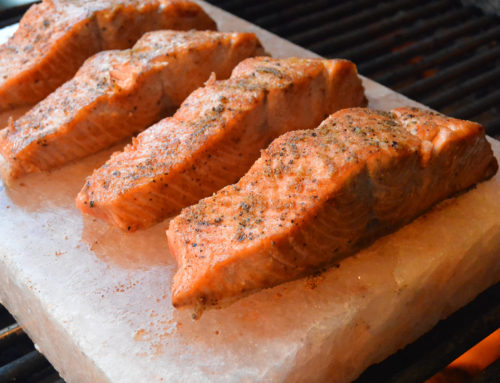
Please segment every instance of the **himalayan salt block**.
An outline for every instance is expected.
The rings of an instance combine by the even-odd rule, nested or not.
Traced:
[[[250,295],[223,309],[206,311],[199,320],[193,320],[191,310],[174,310],[170,300],[170,286],[176,265],[168,251],[164,232],[169,222],[130,235],[89,217],[82,217],[74,206],[74,198],[92,169],[102,164],[118,146],[50,173],[32,175],[15,183],[11,188],[0,187],[0,298],[63,377],[68,382],[301,382],[347,382],[353,380],[369,365],[382,360],[419,336],[500,279],[500,175],[457,197],[445,201],[415,221],[321,274],[288,283]],[[313,56],[313,54],[206,4],[202,4],[223,30],[256,31],[268,51],[277,56]],[[371,107],[386,109],[415,103],[365,78],[364,82]],[[496,157],[500,157],[500,143],[493,142]]]

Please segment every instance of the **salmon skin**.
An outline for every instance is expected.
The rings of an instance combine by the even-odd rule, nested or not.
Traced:
[[[378,238],[406,224],[438,202],[494,175],[498,167],[481,125],[411,108],[396,109],[389,113],[354,107],[334,113],[315,130],[290,132],[274,140],[239,183],[225,187],[215,194],[186,209],[171,222],[167,232],[169,247],[179,265],[172,287],[173,306],[210,305],[260,289],[269,287],[310,274],[354,253]]]
[[[212,80],[189,96],[173,117],[164,119],[139,135],[123,152],[115,153],[104,166],[93,172],[77,198],[77,206],[83,212],[105,220],[125,230],[131,231],[150,226],[177,213],[183,208],[238,180],[250,167],[258,157],[261,149],[282,133],[293,130],[314,128],[330,113],[345,107],[362,105],[366,102],[363,89],[354,64],[344,60],[302,59],[275,59],[264,57],[246,59],[234,69],[230,79],[223,81]]]
[[[148,127],[167,115],[171,115],[188,95],[207,80],[213,71],[222,78],[229,77],[233,68],[243,59],[264,53],[260,43],[253,33],[224,33],[208,31],[156,31],[146,33],[131,50],[101,52],[86,61],[74,78],[59,88],[22,117],[0,132],[0,153],[4,160],[0,162],[0,172],[6,182],[32,172],[47,170],[96,152]]]
[[[23,17],[17,30],[7,43],[0,46],[0,112],[13,108],[37,103],[74,75],[85,59],[102,50],[130,48],[145,32],[162,29],[188,30],[193,29],[216,29],[215,22],[197,5],[189,1],[179,0],[44,0],[41,4],[33,5]]]

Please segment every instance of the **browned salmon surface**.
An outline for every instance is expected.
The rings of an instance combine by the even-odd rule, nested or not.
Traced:
[[[208,31],[156,31],[146,33],[131,50],[102,52],[87,60],[72,80],[64,84],[22,117],[0,132],[0,154],[4,159],[0,166],[0,174],[7,181],[32,172],[47,170],[96,152],[133,134],[138,133],[167,115],[171,115],[188,95],[206,81],[212,72],[223,78],[229,77],[233,68],[243,59],[263,53],[263,49],[253,33],[224,33]]]
[[[274,138],[287,131],[313,128],[331,112],[347,107],[365,104],[364,92],[354,64],[344,60],[302,59],[276,59],[260,57],[245,60],[235,68],[230,79],[223,81],[213,80],[190,95],[173,117],[165,119],[140,134],[123,152],[115,153],[108,162],[89,177],[77,200],[77,206],[84,212],[108,221],[123,229],[131,231],[154,224],[207,196],[224,186],[237,181],[250,167],[259,156],[261,149],[266,147]]]
[[[25,105],[32,105],[41,100],[74,75],[85,59],[102,50],[130,48],[145,32],[162,29],[188,30],[193,29],[215,29],[215,23],[197,4],[183,0],[44,0],[41,4],[33,5],[22,18],[18,29],[8,42],[0,46],[0,111]]]
[[[388,233],[409,222],[434,204],[495,174],[498,166],[481,125],[411,108],[396,109],[389,113],[354,107],[334,113],[315,130],[290,132],[273,141],[247,173],[238,183],[224,188],[215,194],[186,209],[171,222],[167,233],[169,246],[179,265],[172,287],[172,299],[174,306],[206,304],[211,305],[226,299],[295,279],[316,271],[354,253],[380,236]]]

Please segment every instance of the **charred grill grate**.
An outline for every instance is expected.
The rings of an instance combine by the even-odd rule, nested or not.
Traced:
[[[422,103],[451,116],[472,120],[482,123],[490,135],[500,140],[500,16],[487,15],[474,7],[465,7],[457,0],[339,0],[335,1],[319,0],[302,1],[298,0],[264,0],[257,2],[246,0],[210,0],[210,2],[323,56],[347,58],[356,62],[360,73]]]
[[[500,18],[487,15],[474,8],[464,7],[456,0],[396,0],[392,1],[358,0],[333,1],[319,0],[302,1],[296,0],[211,0],[210,2],[296,43],[327,57],[344,57],[356,62],[361,73],[429,106],[450,115],[482,122],[490,135],[500,139]],[[356,382],[416,383],[424,381],[500,326],[500,283],[487,291],[415,342],[383,362],[368,369]],[[41,354],[34,350],[33,344],[5,309],[0,305],[0,382],[39,383],[63,383],[62,379]],[[18,21],[27,7],[18,7],[0,13],[0,28]],[[496,361],[474,383],[498,382],[500,374],[500,362]]]

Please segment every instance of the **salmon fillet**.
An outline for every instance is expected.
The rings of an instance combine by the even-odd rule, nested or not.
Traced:
[[[105,220],[125,230],[131,231],[150,226],[178,212],[184,207],[189,205],[227,185],[237,181],[250,167],[258,157],[261,149],[267,146],[274,138],[287,131],[313,128],[330,113],[345,107],[363,105],[365,101],[363,89],[354,64],[344,60],[302,59],[276,59],[260,57],[245,60],[235,68],[230,79],[223,81],[212,80],[204,87],[197,90],[190,95],[173,117],[162,120],[139,135],[123,152],[115,153],[105,165],[93,172],[77,198],[77,206],[83,212]]]
[[[192,29],[216,29],[215,22],[197,5],[189,1],[179,0],[44,0],[41,4],[33,5],[22,18],[18,29],[8,42],[0,46],[0,112],[16,107],[37,103],[74,75],[85,59],[102,50],[130,48],[145,32],[161,29],[187,30]]]
[[[96,152],[148,127],[153,123],[174,112],[188,95],[207,80],[212,72],[223,78],[229,77],[233,68],[242,60],[248,57],[264,53],[260,43],[253,33],[223,33],[208,31],[156,31],[146,33],[131,50],[102,52],[87,60],[74,78],[59,88],[22,117],[0,132],[0,153],[4,160],[0,162],[0,173],[6,182],[31,172],[47,170]]]
[[[388,113],[353,107],[334,113],[315,130],[290,132],[273,141],[247,173],[238,183],[226,187],[195,205],[184,209],[180,215],[171,221],[167,234],[169,247],[179,265],[172,287],[173,306],[196,305],[209,305],[310,274],[356,252],[376,239],[406,224],[438,202],[494,175],[498,167],[481,125],[411,108],[401,108]]]

